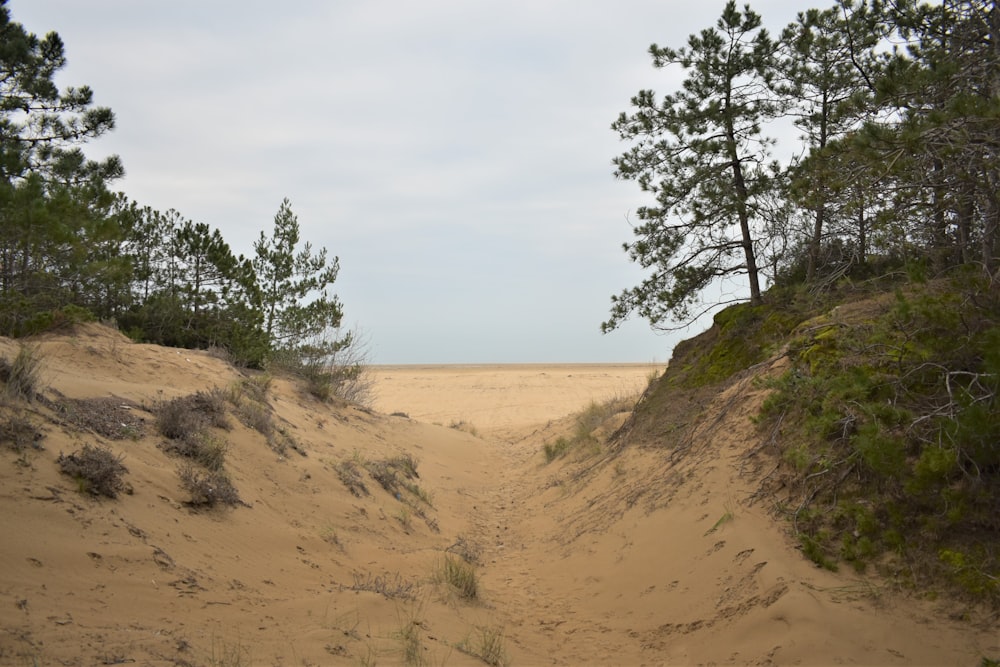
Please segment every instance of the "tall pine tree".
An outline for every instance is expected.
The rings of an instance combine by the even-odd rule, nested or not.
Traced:
[[[612,128],[633,147],[614,160],[616,177],[636,181],[642,190],[653,195],[657,203],[637,209],[640,224],[634,228],[635,240],[624,247],[632,260],[651,272],[640,284],[612,298],[611,318],[601,326],[607,332],[635,312],[657,326],[666,321],[687,321],[703,290],[718,278],[735,274],[747,274],[751,302],[760,303],[761,293],[754,234],[759,221],[760,200],[772,188],[767,149],[771,142],[762,134],[761,125],[778,114],[779,108],[769,86],[773,70],[775,48],[758,15],[747,7],[742,11],[730,0],[715,26],[690,36],[685,47],[677,49],[652,45],[649,50],[655,67],[680,67],[687,75],[680,89],[658,100],[652,90],[644,90],[632,99],[633,112],[622,113]]]

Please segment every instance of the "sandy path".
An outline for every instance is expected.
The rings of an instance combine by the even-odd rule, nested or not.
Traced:
[[[591,401],[600,402],[616,396],[637,396],[648,385],[650,377],[663,371],[662,365],[636,364],[571,364],[556,365],[527,364],[523,365],[376,366],[372,370],[375,387],[375,407],[384,413],[402,412],[419,421],[448,425],[464,422],[481,431],[511,430],[508,439],[516,438],[517,431],[544,424],[582,409]]]
[[[746,453],[755,441],[749,418],[762,391],[751,384],[738,385],[716,400],[718,417],[704,427],[698,441],[680,457],[671,448],[629,449],[602,465],[595,459],[545,464],[540,445],[571,428],[562,417],[584,407],[588,401],[643,388],[650,369],[630,368],[625,380],[602,368],[464,368],[385,370],[384,382],[401,377],[421,388],[415,397],[384,386],[380,397],[418,417],[446,424],[473,421],[499,463],[473,492],[470,501],[471,535],[483,546],[482,584],[486,605],[465,612],[474,625],[504,627],[512,664],[600,665],[777,664],[932,665],[971,664],[1000,650],[1000,637],[986,625],[952,620],[955,607],[900,595],[878,579],[852,573],[820,570],[803,557],[780,523],[750,500],[755,489]],[[547,386],[555,378],[580,381],[576,393]]]
[[[756,462],[746,457],[757,441],[749,422],[761,389],[748,382],[703,407],[710,418],[690,442],[673,442],[666,427],[661,442],[545,463],[541,445],[573,430],[572,414],[593,401],[641,391],[655,366],[384,367],[376,369],[379,412],[318,404],[293,382],[275,378],[267,395],[273,418],[303,452],[277,450],[259,433],[239,423],[214,435],[228,443],[226,466],[246,505],[216,512],[190,508],[177,476],[178,459],[164,452],[147,411],[145,437],[108,441],[59,417],[46,423],[34,406],[27,411],[43,432],[43,450],[0,448],[0,522],[7,537],[0,544],[0,665],[64,664],[228,665],[482,665],[460,648],[484,628],[501,628],[510,665],[649,665],[732,664],[977,665],[983,656],[1000,657],[1000,635],[969,610],[900,594],[878,578],[818,570],[797,549],[782,525],[751,500]],[[246,377],[210,355],[137,345],[97,325],[43,343],[48,381],[66,398],[118,396],[148,404],[242,381]],[[57,468],[56,457],[90,442],[102,442],[125,458],[134,492],[112,500],[87,497]],[[447,551],[462,537],[480,548],[478,600],[459,599],[435,574]],[[404,454],[419,462],[418,494],[381,487],[370,466]],[[375,577],[411,587],[413,594],[376,587]],[[17,346],[0,338],[0,355],[8,357]],[[351,470],[367,490],[350,489]],[[0,425],[19,415],[0,409]]]

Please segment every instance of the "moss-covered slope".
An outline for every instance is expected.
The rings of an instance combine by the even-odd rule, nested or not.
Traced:
[[[809,558],[831,570],[847,563],[860,571],[872,568],[896,581],[928,595],[950,592],[1000,606],[1000,289],[968,275],[930,283],[900,285],[876,292],[842,288],[819,299],[804,293],[771,294],[763,306],[738,305],[719,312],[710,330],[677,346],[666,374],[645,396],[619,442],[671,448],[690,435],[687,426],[698,418],[709,397],[765,360],[786,356],[786,369],[780,377],[764,380],[773,391],[756,420],[762,449],[775,458],[775,472],[761,485],[775,512],[787,520]]]

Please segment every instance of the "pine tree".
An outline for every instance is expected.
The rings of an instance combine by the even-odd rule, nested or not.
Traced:
[[[0,333],[19,335],[34,332],[51,324],[67,306],[83,306],[104,317],[118,308],[117,298],[128,281],[128,263],[113,250],[120,239],[119,230],[108,217],[112,199],[106,184],[124,173],[116,155],[99,162],[87,160],[79,145],[114,128],[114,116],[108,108],[93,106],[93,93],[87,86],[60,91],[53,80],[66,63],[63,43],[54,31],[41,39],[11,19],[6,0],[0,0]]]
[[[274,219],[274,225],[270,238],[262,231],[254,245],[255,255],[252,261],[260,291],[264,330],[275,348],[294,351],[340,326],[342,315],[342,307],[336,295],[329,292],[329,288],[336,280],[339,270],[338,257],[328,262],[325,248],[314,254],[311,244],[307,242],[299,250],[300,230],[297,216],[293,213],[289,199],[284,199]]]
[[[632,148],[614,160],[616,177],[637,181],[642,190],[652,194],[657,204],[636,210],[641,223],[633,229],[636,239],[624,246],[631,259],[652,273],[638,285],[612,298],[611,318],[601,326],[607,332],[636,311],[655,327],[667,320],[688,320],[703,290],[720,276],[747,274],[751,302],[760,303],[761,293],[754,237],[762,201],[772,186],[768,147],[771,141],[764,136],[760,126],[781,111],[769,87],[773,71],[775,47],[758,16],[747,7],[743,12],[730,0],[715,27],[690,36],[683,49],[649,47],[655,68],[680,67],[688,74],[680,89],[657,100],[652,90],[644,90],[632,99],[633,112],[623,113],[612,126],[622,139],[633,143]]]
[[[795,202],[805,207],[812,216],[811,229],[808,233],[806,280],[813,281],[820,261],[821,247],[830,223],[851,215],[850,205],[857,195],[857,188],[852,186],[848,161],[836,155],[844,146],[836,143],[858,129],[871,106],[873,80],[880,62],[875,50],[883,32],[878,20],[878,12],[872,10],[863,2],[855,6],[852,0],[840,0],[839,5],[826,10],[810,9],[803,12],[781,33],[778,66],[780,75],[775,88],[786,100],[797,127],[801,130],[806,156],[792,165],[791,172],[791,194]],[[857,247],[858,261],[864,261],[864,249]]]

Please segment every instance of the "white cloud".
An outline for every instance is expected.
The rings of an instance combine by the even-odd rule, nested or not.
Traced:
[[[640,88],[668,89],[672,74],[652,69],[646,51],[649,43],[676,44],[715,21],[724,1],[685,5],[659,0],[585,1],[325,1],[317,0],[148,3],[129,0],[10,0],[12,16],[36,32],[59,31],[70,59],[62,84],[89,84],[118,117],[118,130],[87,149],[91,154],[120,153],[129,174],[120,186],[139,202],[218,226],[237,252],[247,252],[260,230],[268,228],[282,198],[290,197],[307,239],[341,257],[342,273],[336,287],[349,317],[372,336],[378,362],[666,360],[672,342],[636,322],[605,338],[597,332],[612,295],[641,277],[619,246],[632,235],[625,217],[645,200],[634,184],[614,182],[610,160],[622,149],[608,126]],[[760,3],[781,24],[792,18],[799,3]]]

